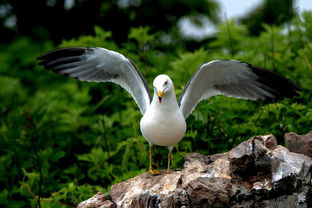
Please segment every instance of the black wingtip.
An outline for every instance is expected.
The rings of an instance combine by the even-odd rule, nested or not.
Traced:
[[[48,61],[63,57],[72,56],[76,56],[81,55],[87,51],[85,50],[89,49],[85,47],[69,47],[67,48],[61,48],[53,50],[43,54],[38,57],[37,58],[38,61],[42,61],[38,63],[40,64],[44,64],[44,62],[48,62]]]
[[[266,86],[270,88],[270,93],[274,95],[274,98],[268,98],[268,100],[277,101],[281,100],[285,98],[292,98],[300,95],[298,94],[301,90],[298,86],[288,79],[281,75],[277,73],[264,69],[260,67],[252,66],[250,66],[251,71],[258,76],[257,81]]]
[[[80,60],[81,56],[90,48],[82,47],[71,47],[67,48],[61,48],[53,50],[43,54],[38,57],[37,56],[38,64],[38,65],[43,66],[45,69],[54,71],[54,72],[58,73],[60,67],[58,66],[64,65],[68,63],[72,63]]]

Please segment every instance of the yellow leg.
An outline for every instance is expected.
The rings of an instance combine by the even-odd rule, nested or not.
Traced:
[[[173,150],[169,149],[168,158],[168,163],[166,172],[168,175],[171,171],[170,170],[170,165],[172,157],[172,151]]]
[[[149,166],[148,173],[152,175],[160,175],[161,173],[161,172],[152,168],[152,162],[153,164],[152,159],[152,146],[150,143],[149,152],[149,159],[150,161]]]

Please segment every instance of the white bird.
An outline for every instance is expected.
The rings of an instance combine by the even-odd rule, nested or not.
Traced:
[[[154,94],[152,98],[148,85],[140,72],[135,66],[133,62],[120,53],[103,48],[95,47],[72,47],[70,48],[63,48],[51,51],[38,57],[39,64],[57,73],[78,79],[83,81],[102,82],[112,82],[118,84],[131,94],[138,106],[143,116],[140,123],[140,127],[142,134],[149,144],[149,158],[150,160],[148,172],[153,175],[160,174],[160,172],[152,168],[152,145],[166,146],[169,148],[167,174],[170,170],[171,152],[173,148],[183,137],[186,131],[186,120],[200,101],[209,97],[222,94],[232,97],[255,100],[259,99],[266,100],[280,100],[286,97],[290,98],[298,95],[299,88],[286,78],[273,72],[243,62],[232,60],[215,60],[204,64],[198,68],[185,87],[180,97],[179,101],[177,101],[172,80],[166,75],[160,75],[155,78],[153,83],[154,89]]]

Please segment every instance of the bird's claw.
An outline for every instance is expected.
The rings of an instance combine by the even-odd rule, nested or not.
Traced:
[[[151,169],[152,168],[148,169],[148,172],[149,174],[154,176],[155,175],[161,175],[161,172],[159,170]]]

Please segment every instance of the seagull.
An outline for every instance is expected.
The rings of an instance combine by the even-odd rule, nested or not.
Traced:
[[[130,59],[117,52],[103,48],[97,47],[70,47],[57,49],[46,53],[38,57],[39,62],[44,68],[65,76],[72,77],[82,81],[99,82],[112,82],[117,84],[124,88],[131,95],[138,106],[142,115],[140,123],[140,128],[143,136],[149,144],[149,164],[148,173],[152,175],[157,175],[161,172],[153,168],[152,151],[152,145],[167,146],[169,150],[168,157],[168,161],[166,173],[170,173],[170,164],[172,157],[172,150],[177,143],[182,139],[186,131],[186,120],[200,101],[216,95],[225,95],[231,97],[254,100],[268,100],[277,101],[286,98],[291,98],[298,95],[299,88],[289,80],[282,76],[273,72],[244,62],[233,60],[215,60],[202,64],[189,80],[177,101],[173,83],[169,76],[163,74],[156,77],[153,82],[154,92],[152,95],[147,83],[141,73]]]

